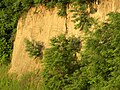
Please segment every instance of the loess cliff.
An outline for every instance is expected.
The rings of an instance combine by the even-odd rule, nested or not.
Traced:
[[[67,36],[71,36],[73,35],[78,36],[83,35],[85,34],[81,31],[77,30],[74,29],[74,24],[75,23],[71,22],[73,13],[69,12],[70,8],[68,8],[67,12],[67,16],[65,17],[61,17],[57,15],[57,13],[58,9],[56,8],[48,10],[43,6],[39,6],[37,7],[33,7],[27,12],[23,13],[18,22],[17,29],[16,37],[14,43],[14,47],[12,57],[11,68],[9,72],[11,73],[15,73],[19,75],[20,75],[24,73],[33,71],[39,68],[41,69],[43,64],[39,63],[39,60],[32,58],[29,57],[27,52],[25,50],[25,46],[24,39],[26,38],[30,40],[34,40],[39,41],[44,43],[45,48],[49,47],[49,40],[53,37],[60,35],[62,33],[66,33]],[[120,0],[104,0],[103,2],[98,5],[97,6],[97,12],[91,16],[95,18],[99,18],[100,21],[104,21],[107,18],[106,15],[107,14],[110,12],[120,12]]]

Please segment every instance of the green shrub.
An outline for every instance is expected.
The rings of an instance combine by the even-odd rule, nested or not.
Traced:
[[[73,12],[73,17],[72,15],[73,19],[72,21],[75,23],[75,27],[73,28],[86,31],[89,31],[89,27],[90,29],[91,27],[95,22],[95,21],[91,16],[90,18],[90,14],[93,14],[94,11],[94,14],[97,10],[97,9],[93,7],[93,6],[95,2],[95,0],[73,0],[73,7],[75,7],[71,10],[69,11]],[[89,7],[90,11],[88,9]]]
[[[102,24],[100,28],[99,28],[93,33],[88,38],[86,45],[86,49],[82,55],[81,58],[81,69],[82,75],[84,72],[87,80],[88,78],[88,82],[90,85],[90,90],[119,90],[120,88],[120,53],[120,18],[120,13],[110,13],[109,16],[109,18],[107,22]]]
[[[44,61],[45,69],[43,71],[43,90],[62,90],[66,84],[69,84],[69,82],[67,82],[67,80],[73,73],[79,67],[78,64],[76,53],[80,51],[81,47],[81,44],[80,39],[73,36],[73,37],[66,38],[65,35],[61,35],[57,37],[51,39],[51,44],[50,42],[51,48],[49,48],[45,50]]]
[[[14,33],[16,32],[17,22],[22,12],[23,14],[23,11],[28,10],[29,7],[33,4],[32,0],[27,1],[29,0],[1,0],[0,3],[0,64],[8,64],[9,61],[10,63],[11,55],[13,47],[14,38],[13,38],[15,34]]]
[[[35,58],[39,57],[41,60],[43,56],[43,51],[42,53],[43,47],[43,43],[34,41],[35,40],[30,41],[27,39],[25,39],[25,46],[26,48],[25,49],[28,53],[30,57],[35,57]]]

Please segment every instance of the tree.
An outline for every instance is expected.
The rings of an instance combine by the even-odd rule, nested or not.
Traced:
[[[91,35],[88,39],[86,45],[86,49],[82,55],[81,62],[80,61],[82,68],[81,66],[82,73],[86,73],[87,76],[85,77],[89,80],[90,88],[92,90],[119,90],[120,88],[120,67],[120,36],[120,13],[111,13],[109,14],[109,18],[107,22],[108,23],[103,23],[100,28],[99,28],[93,33]],[[84,70],[85,68],[85,72]]]
[[[50,42],[51,48],[46,49],[44,57],[44,63],[45,67],[43,73],[43,90],[60,90],[64,88],[64,86],[70,82],[67,82],[68,77],[71,76],[74,71],[79,68],[78,63],[76,53],[80,51],[81,47],[81,43],[79,38],[73,37],[66,38],[65,35],[61,35],[55,38],[51,39],[51,44]]]

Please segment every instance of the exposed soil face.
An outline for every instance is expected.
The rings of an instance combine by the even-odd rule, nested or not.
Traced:
[[[75,23],[71,22],[72,18],[72,13],[69,12],[69,8],[68,10],[68,14],[66,18],[64,17],[59,17],[57,14],[58,9],[56,8],[49,10],[42,6],[40,6],[36,8],[34,7],[32,7],[27,13],[22,15],[18,22],[17,29],[16,37],[15,39],[13,53],[12,57],[11,68],[9,72],[10,73],[15,73],[19,75],[21,75],[24,73],[34,71],[34,70],[40,68],[41,70],[41,63],[39,63],[39,60],[32,58],[29,57],[27,52],[25,50],[25,46],[24,39],[26,38],[30,40],[32,40],[39,41],[44,43],[45,48],[49,47],[49,40],[53,37],[57,36],[63,33],[66,33],[66,28],[67,30],[67,36],[73,36],[71,35],[80,36],[80,35],[82,36],[85,34],[81,32],[83,31],[75,30],[74,29],[74,24]],[[105,17],[106,14],[112,11],[116,11],[120,12],[120,0],[106,0],[96,7],[98,8],[97,14],[96,12],[94,15],[90,15],[93,17],[98,18],[101,20],[99,21],[103,21],[108,17]]]
[[[46,10],[44,7],[40,6],[38,8],[34,8],[34,7],[29,10],[28,13],[24,14],[23,15],[19,20],[18,23],[16,36],[14,44],[14,48],[12,58],[11,68],[9,72],[12,73],[18,73],[16,74],[20,75],[26,72],[35,70],[36,69],[41,68],[41,63],[40,65],[39,60],[35,60],[34,58],[30,58],[25,50],[25,45],[24,40],[25,38],[29,40],[33,40],[43,42],[44,46],[47,47],[49,46],[49,39],[60,34],[65,32],[65,18],[62,18],[57,15],[57,9],[55,8],[56,9],[49,11],[51,10]]]

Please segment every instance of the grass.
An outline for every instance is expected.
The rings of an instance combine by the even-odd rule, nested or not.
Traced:
[[[19,81],[13,76],[12,77],[7,75],[9,74],[7,73],[9,69],[9,66],[0,66],[0,90],[41,90],[41,78],[39,70],[37,71],[28,73],[21,77]]]

